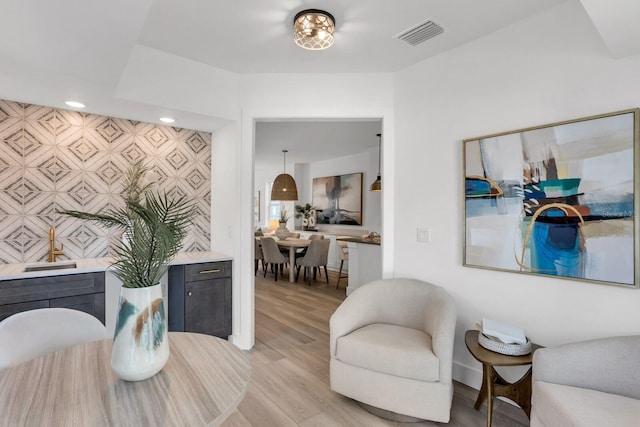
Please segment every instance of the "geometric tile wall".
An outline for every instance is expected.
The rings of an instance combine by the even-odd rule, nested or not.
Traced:
[[[115,240],[121,240],[121,235],[95,224],[58,214],[56,210],[69,209],[96,212],[123,205],[121,194],[123,175],[130,163],[143,159],[149,168],[148,178],[156,183],[156,187],[172,195],[187,195],[195,201],[197,212],[181,251],[186,252],[210,249],[211,134],[203,132],[9,101],[0,100],[0,263],[22,263],[41,262],[47,260],[49,228],[55,227],[57,247],[63,244],[65,254],[60,260],[104,257],[112,254],[111,249]]]

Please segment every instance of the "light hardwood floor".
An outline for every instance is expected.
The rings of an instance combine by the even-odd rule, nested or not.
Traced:
[[[451,421],[448,425],[426,421],[417,423],[401,423],[386,421],[363,410],[351,400],[330,390],[329,383],[329,318],[345,297],[346,279],[341,280],[340,289],[335,288],[337,276],[335,272],[329,272],[330,286],[324,280],[324,276],[313,282],[310,288],[302,279],[302,273],[298,283],[290,283],[286,280],[275,282],[273,275],[268,273],[264,279],[260,270],[255,281],[256,336],[255,347],[248,354],[252,367],[250,384],[245,399],[223,425],[227,427],[246,426],[264,427],[297,426],[309,427],[352,426],[372,427],[383,426],[405,426],[428,427],[445,425],[464,427],[480,427],[486,425],[486,404],[477,411],[472,408],[478,391],[456,382]],[[493,427],[522,427],[530,425],[522,410],[497,400],[494,406]],[[285,279],[289,277],[285,268]]]

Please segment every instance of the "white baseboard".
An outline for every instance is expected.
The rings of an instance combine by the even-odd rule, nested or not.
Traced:
[[[454,360],[452,374],[453,379],[461,383],[478,390],[480,389],[482,382],[482,371],[475,369],[471,367],[455,361]]]

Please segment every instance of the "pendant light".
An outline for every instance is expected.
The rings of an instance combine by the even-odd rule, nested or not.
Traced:
[[[381,134],[376,134],[379,138],[379,143],[378,164],[378,170],[377,179],[371,184],[370,189],[371,192],[381,192],[381,184],[382,186],[381,179],[380,167],[381,149]]]
[[[282,201],[298,201],[298,196],[297,187],[293,177],[285,172],[286,158],[286,153],[289,151],[285,149],[286,150],[282,150],[284,156],[283,165],[283,173],[278,175],[275,179],[272,187],[271,196],[271,200]]]

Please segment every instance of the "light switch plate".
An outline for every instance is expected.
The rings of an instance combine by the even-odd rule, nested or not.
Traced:
[[[417,242],[424,243],[430,243],[431,241],[431,229],[429,228],[418,227],[417,230]]]

